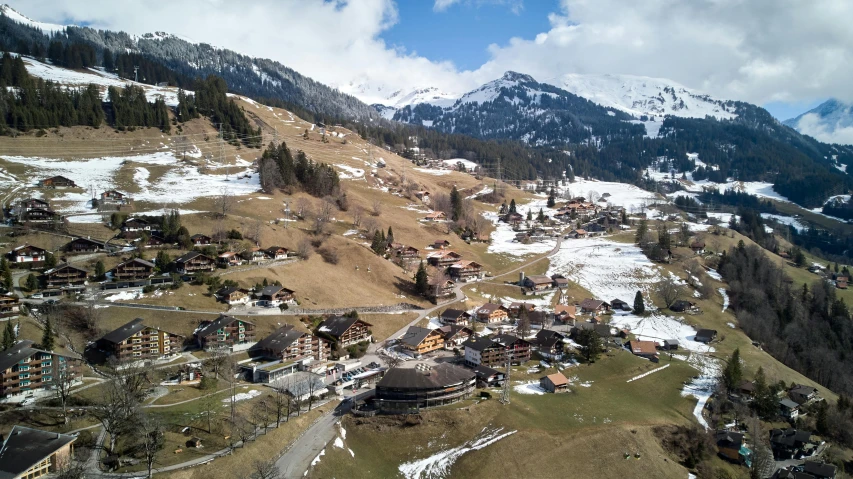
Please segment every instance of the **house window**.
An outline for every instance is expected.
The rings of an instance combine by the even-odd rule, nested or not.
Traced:
[[[24,380],[19,384],[22,386],[28,386],[30,385],[30,381],[28,380]]]
[[[45,376],[41,379],[45,382],[53,381],[52,380],[52,376]]]
[[[42,363],[42,367],[50,367],[52,366],[52,362],[51,361],[47,361],[47,362]]]
[[[29,378],[29,373],[23,373],[18,376],[22,379],[27,378]]]
[[[30,365],[20,365],[18,368],[19,371],[28,371],[30,367],[28,366]]]

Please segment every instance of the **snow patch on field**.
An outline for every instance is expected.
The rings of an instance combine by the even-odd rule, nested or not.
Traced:
[[[455,169],[460,162],[466,170],[471,171],[475,170],[479,165],[472,161],[462,158],[456,158],[454,159],[442,160],[442,163],[447,167]]]
[[[795,218],[788,216],[771,214],[765,213],[761,213],[762,218],[775,220],[780,223],[794,227],[799,233],[806,230],[809,228],[807,226]]]
[[[538,382],[526,382],[513,387],[514,391],[521,394],[530,395],[543,395],[547,392],[540,387]]]
[[[261,395],[263,393],[259,390],[252,390],[245,393],[239,393],[234,396],[234,400],[235,402],[252,399],[253,398]],[[230,403],[231,399],[232,398],[228,397],[222,400],[223,403]]]
[[[144,297],[141,290],[137,290],[135,291],[125,291],[105,297],[104,299],[111,302],[118,301],[122,301],[135,300],[140,299]]]
[[[463,455],[470,452],[480,450],[496,442],[517,432],[513,430],[502,434],[503,428],[489,430],[487,426],[473,439],[461,445],[437,453],[427,458],[402,464],[397,468],[406,479],[431,479],[449,477],[452,465]]]
[[[703,416],[703,411],[707,402],[716,388],[717,380],[721,373],[720,362],[704,354],[693,352],[688,358],[687,362],[700,371],[699,376],[686,385],[682,391],[682,396],[692,396],[696,398],[697,402],[693,412],[698,421],[704,428],[708,429],[709,425]],[[712,352],[714,349],[706,346],[708,350],[707,352]]]
[[[570,280],[577,283],[591,292],[595,298],[609,301],[615,299],[630,301],[639,289],[644,292],[644,296],[649,297],[652,287],[661,280],[659,268],[650,261],[636,245],[616,242],[601,238],[588,238],[567,241],[551,259],[551,265],[547,275],[563,274]],[[650,304],[646,309],[652,309]]]
[[[723,303],[722,310],[724,312],[728,309],[729,305],[729,297],[726,290],[723,288],[718,288],[718,291],[721,295],[723,299]]]
[[[423,173],[436,176],[441,176],[448,175],[453,171],[451,170],[428,169],[426,168],[414,168],[414,170]]]
[[[347,173],[340,173],[339,175],[341,179],[363,179],[366,172],[362,169],[351,167],[347,165],[339,164],[334,165]]]
[[[660,371],[669,367],[670,363],[661,367],[651,370],[647,372],[634,377],[626,381],[628,383],[632,382],[645,377],[652,374]]]

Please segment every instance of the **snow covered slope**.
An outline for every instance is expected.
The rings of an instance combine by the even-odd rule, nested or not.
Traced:
[[[0,5],[0,13],[17,23],[23,24],[40,30],[44,33],[49,34],[65,31],[66,26],[62,25],[46,23],[35,21],[20,13],[15,10],[10,6],[6,4]]]
[[[153,101],[157,98],[162,98],[168,106],[178,106],[177,88],[167,87],[159,87],[146,84],[138,83],[120,78],[116,75],[95,69],[89,69],[85,71],[72,70],[59,67],[24,56],[24,62],[28,72],[32,76],[52,81],[68,87],[83,87],[94,84],[100,87],[104,99],[107,100],[107,89],[111,86],[121,88],[128,84],[134,84],[143,88],[149,101]]]
[[[442,107],[452,106],[460,95],[445,92],[436,87],[426,87],[424,88],[417,88],[410,90],[397,90],[386,97],[376,102],[372,105],[385,119],[392,119],[395,113],[401,108],[408,106],[420,104],[427,104]],[[356,94],[361,98],[364,96]]]
[[[830,99],[813,109],[794,118],[784,121],[785,125],[789,126],[804,134],[811,136],[821,141],[829,143],[853,144],[853,104],[844,103],[834,99]]]
[[[690,89],[670,80],[665,79],[628,75],[592,74],[571,74],[563,75],[557,83],[558,87],[606,107],[612,107],[638,117],[645,115],[658,117],[669,115],[684,117],[701,118],[711,116],[721,119],[730,119],[737,116],[733,102],[718,100]]]

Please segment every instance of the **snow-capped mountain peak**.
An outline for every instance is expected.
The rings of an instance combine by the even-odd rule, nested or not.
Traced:
[[[716,99],[693,90],[668,79],[629,75],[597,74],[579,74],[571,73],[561,77],[558,86],[570,92],[606,107],[615,108],[635,116],[661,117],[668,115],[697,118],[712,116],[722,120],[737,117],[735,105],[730,102]]]
[[[15,22],[36,28],[47,34],[62,32],[66,29],[66,25],[60,25],[35,21],[17,11],[7,4],[0,5],[0,13]]]
[[[791,119],[784,121],[784,124],[793,128],[802,133],[828,143],[853,144],[853,104],[845,103],[835,99],[830,99],[811,110]]]

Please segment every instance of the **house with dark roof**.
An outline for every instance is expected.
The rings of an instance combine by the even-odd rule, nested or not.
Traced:
[[[788,395],[791,400],[802,406],[821,399],[816,388],[806,385],[796,384],[788,390]]]
[[[222,302],[230,305],[243,304],[247,304],[250,300],[250,293],[247,289],[241,288],[238,286],[224,286],[215,292],[214,294],[217,299]]]
[[[531,359],[531,346],[530,342],[511,334],[498,334],[492,338],[494,342],[502,345],[505,351],[505,355],[507,360],[514,364],[521,364]]]
[[[143,279],[149,278],[154,274],[155,264],[143,259],[134,257],[132,259],[122,262],[111,270],[113,279],[119,281]]]
[[[798,429],[773,429],[770,433],[770,445],[776,460],[785,460],[793,458],[804,450],[811,440],[811,432],[799,430]]]
[[[344,316],[332,316],[320,323],[317,328],[316,332],[322,336],[327,337],[338,344],[342,347],[346,347],[364,341],[372,341],[371,324],[360,319]]]
[[[837,475],[837,468],[835,465],[814,461],[805,461],[803,468],[803,472],[816,479],[835,479]]]
[[[40,180],[38,183],[38,187],[55,188],[72,188],[77,187],[75,182],[63,176],[58,175]]]
[[[45,249],[27,244],[14,247],[7,255],[10,261],[14,263],[19,263],[40,262],[44,261],[48,252]]]
[[[41,477],[58,472],[62,465],[70,462],[73,458],[73,443],[77,440],[76,436],[41,430],[15,425],[3,442],[0,452],[0,479],[25,479]]]
[[[248,349],[255,344],[255,323],[221,314],[217,319],[202,321],[194,333],[194,338],[199,348],[206,350],[221,349],[235,351]]]
[[[779,401],[780,415],[790,420],[796,419],[799,415],[800,405],[788,398],[784,398]]]
[[[701,329],[697,331],[697,332],[694,338],[695,341],[705,343],[709,343],[715,339],[717,335],[717,331],[710,329]]]
[[[197,247],[210,245],[212,242],[212,237],[202,234],[195,234],[190,237],[190,239],[193,245]]]
[[[471,325],[472,316],[465,311],[456,309],[447,309],[440,314],[439,319],[442,324],[451,325]]]
[[[604,301],[589,298],[585,298],[580,304],[581,312],[587,313],[598,314],[605,314],[611,310],[610,304]]]
[[[715,432],[714,439],[717,447],[718,455],[732,462],[740,464],[746,459],[745,455],[749,450],[744,451],[744,434],[726,430],[719,430]]]
[[[627,302],[620,299],[615,299],[610,302],[611,308],[613,311],[630,312],[632,311],[632,307]]]
[[[66,286],[75,286],[85,284],[88,278],[88,271],[68,264],[62,264],[44,272],[45,283],[48,288],[52,288]]]
[[[63,246],[64,250],[69,253],[92,253],[102,251],[106,249],[105,243],[100,241],[93,240],[89,238],[84,238],[80,237],[73,240]]]
[[[559,304],[555,306],[554,313],[554,320],[560,322],[564,324],[575,321],[576,317],[576,305],[569,305]]]
[[[444,348],[444,336],[440,330],[436,329],[424,328],[416,326],[412,326],[398,339],[403,348],[413,356],[417,358],[424,354],[440,349]]]
[[[530,341],[533,348],[544,358],[549,359],[558,360],[562,358],[564,352],[566,336],[564,334],[550,330],[543,329],[538,331],[534,339]]]
[[[461,345],[464,347],[464,363],[470,367],[481,366],[479,365],[502,367],[506,366],[506,352],[502,344],[498,343],[487,337],[483,336],[472,336]]]
[[[289,254],[289,250],[286,248],[278,246],[272,246],[265,249],[264,252],[269,259],[274,260],[283,260],[288,258]]]
[[[268,307],[277,307],[283,304],[295,304],[295,292],[280,285],[268,285],[257,292],[258,305]]]
[[[18,316],[20,309],[20,298],[11,294],[0,295],[0,318],[7,319],[12,319]]]
[[[528,313],[532,312],[536,309],[536,305],[531,303],[521,302],[512,302],[508,307],[508,314],[510,318],[517,319],[520,317],[522,310],[526,311]]]
[[[376,385],[375,402],[382,413],[401,414],[409,414],[423,409],[451,404],[469,398],[476,386],[476,375],[472,370],[447,363],[442,363],[432,367],[420,364],[413,368],[394,368],[387,371],[384,376]]]
[[[122,238],[135,238],[140,236],[145,233],[150,233],[152,230],[152,226],[147,220],[140,218],[127,218],[120,227]]]
[[[97,348],[120,361],[137,360],[155,360],[180,354],[183,348],[184,336],[162,330],[158,328],[145,325],[142,318],[137,318],[98,339],[96,343]]]
[[[502,385],[505,378],[505,372],[482,365],[480,365],[473,368],[472,369],[476,376],[478,387],[490,387]]]
[[[176,272],[180,274],[192,274],[208,272],[213,272],[216,268],[216,260],[196,251],[191,251],[174,260]]]
[[[314,335],[296,330],[292,325],[286,325],[277,329],[272,333],[259,341],[248,350],[250,357],[259,357],[286,362],[304,359],[317,360],[326,360],[330,355],[330,346],[329,342]]]
[[[22,213],[32,209],[42,209],[49,210],[51,209],[48,201],[42,199],[34,198],[29,198],[20,201],[19,206],[19,211]]]
[[[75,357],[35,348],[33,341],[23,339],[5,351],[0,352],[0,401],[18,402],[29,397],[45,394],[54,387],[56,381],[62,380],[76,382],[82,379],[82,361]]]
[[[555,274],[551,276],[554,287],[559,288],[567,288],[569,283],[568,279],[564,276],[560,274]]]
[[[61,216],[52,210],[40,208],[32,208],[22,212],[18,219],[20,222],[39,223],[47,223],[61,220]]]
[[[463,325],[445,325],[437,330],[444,336],[444,345],[445,349],[453,349],[460,346],[474,334],[473,330]]]
[[[217,264],[224,267],[228,267],[242,265],[244,262],[243,258],[237,253],[232,251],[226,251],[226,252],[219,254],[217,258]]]
[[[520,286],[533,291],[545,291],[554,288],[554,281],[551,277],[544,275],[533,275],[524,277]]]
[[[570,331],[570,336],[573,340],[577,340],[580,332],[587,330],[595,331],[602,339],[606,340],[612,337],[611,327],[609,325],[600,323],[596,321],[590,322],[575,322],[575,323]]]
[[[116,190],[107,190],[109,191],[102,192],[100,196],[100,202],[108,204],[124,204],[128,202],[129,198],[124,194]]]
[[[448,269],[450,276],[456,281],[460,281],[464,282],[481,279],[485,276],[482,270],[482,265],[476,262],[467,260],[461,260],[452,264]]]
[[[670,310],[674,312],[685,313],[694,313],[699,311],[698,305],[694,302],[683,300],[677,300],[669,306]]]

